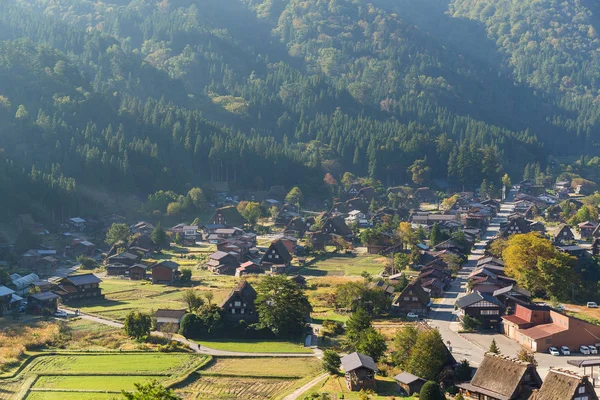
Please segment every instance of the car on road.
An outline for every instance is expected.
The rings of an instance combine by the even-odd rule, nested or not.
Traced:
[[[63,310],[59,310],[61,311],[56,311],[54,314],[55,317],[62,318],[67,318],[68,316],[67,312]]]
[[[557,348],[555,347],[550,347],[549,350],[550,354],[554,356],[560,356],[560,354]]]
[[[598,350],[596,346],[592,345],[588,345],[590,346],[587,346],[590,351],[590,354],[598,354]]]
[[[412,312],[408,312],[410,313],[407,313],[407,318],[416,319],[418,318],[418,315]]]
[[[587,346],[583,345],[581,345],[579,349],[581,354],[588,355],[591,353],[589,348]]]
[[[561,346],[560,350],[562,354],[562,355],[569,356],[570,354],[570,349],[566,346]]]
[[[598,306],[596,302],[587,302],[587,308],[598,308]]]
[[[557,306],[556,305],[556,310],[560,311],[564,311],[565,310],[565,306],[561,304]]]

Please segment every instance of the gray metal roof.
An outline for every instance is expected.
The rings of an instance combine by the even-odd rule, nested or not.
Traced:
[[[355,352],[345,356],[341,358],[341,363],[343,368],[345,372],[351,371],[361,367],[364,367],[376,372],[379,371],[378,370],[374,361],[371,357],[357,352]]]
[[[14,291],[5,286],[0,286],[0,296],[4,296],[11,295],[15,293]]]
[[[583,367],[600,366],[600,358],[594,358],[592,359],[571,360],[566,361],[570,365],[572,365],[581,368]]]
[[[419,377],[414,375],[407,372],[402,372],[402,373],[394,377],[395,380],[403,384],[410,384],[416,381],[420,380],[425,381],[425,380]]]
[[[72,282],[73,284],[78,285],[82,285],[89,284],[98,283],[102,282],[102,280],[93,274],[89,273],[90,274],[75,275],[69,276],[65,278]]]
[[[480,301],[484,300],[489,302],[495,304],[500,307],[503,307],[502,303],[501,303],[494,297],[487,294],[476,291],[458,299],[456,303],[456,306],[461,309],[477,303]]]

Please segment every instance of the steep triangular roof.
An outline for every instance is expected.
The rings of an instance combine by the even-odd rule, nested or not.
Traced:
[[[592,400],[599,400],[592,385],[587,376],[582,376],[570,371],[554,369],[550,369],[542,384],[541,388],[533,393],[529,400],[569,400],[577,398],[578,388],[582,386],[586,387],[585,399]]]
[[[532,374],[533,382],[528,382],[533,384],[541,385],[541,380],[534,365],[526,362],[500,355],[496,355],[491,353],[486,353],[483,360],[470,383],[474,390],[490,391],[493,397],[503,399],[510,399],[514,398],[525,375],[528,373]]]

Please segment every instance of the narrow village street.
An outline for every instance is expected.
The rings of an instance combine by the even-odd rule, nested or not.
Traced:
[[[502,353],[508,356],[515,357],[520,348],[519,344],[500,333],[487,332],[479,333],[459,333],[462,328],[454,311],[454,306],[457,300],[466,294],[467,278],[476,265],[477,260],[483,256],[486,245],[498,234],[501,225],[514,210],[513,198],[517,191],[510,191],[497,216],[493,218],[482,240],[475,244],[474,248],[469,256],[468,261],[459,272],[457,278],[453,281],[449,290],[445,292],[443,297],[439,299],[433,304],[429,317],[426,321],[430,326],[438,328],[444,340],[451,350],[457,361],[467,359],[473,367],[478,367],[494,338]],[[582,354],[556,357],[546,353],[535,353],[535,357],[539,365],[537,371],[543,379],[551,367],[558,367],[580,372],[575,368],[567,364],[567,360],[582,359]]]

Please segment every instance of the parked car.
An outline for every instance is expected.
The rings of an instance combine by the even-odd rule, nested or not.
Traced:
[[[54,314],[55,317],[62,318],[67,318],[68,316],[67,312],[63,310],[59,310],[61,311],[56,311]]]
[[[560,354],[557,348],[555,347],[550,347],[549,350],[550,354],[554,356],[560,356]]]
[[[416,319],[418,318],[418,315],[412,312],[408,312],[410,313],[407,313],[407,318]]]
[[[592,345],[588,345],[590,346],[587,346],[590,351],[590,354],[598,354],[598,350],[596,346]]]
[[[562,355],[569,356],[570,354],[570,349],[566,346],[561,346],[560,350],[562,354]]]
[[[556,310],[560,311],[564,311],[565,309],[564,305],[561,304],[557,306],[556,309]]]
[[[590,308],[598,308],[598,306],[596,302],[587,302],[587,307]]]
[[[579,347],[580,353],[581,353],[585,355],[589,355],[590,354],[590,350],[587,346],[583,345]]]

